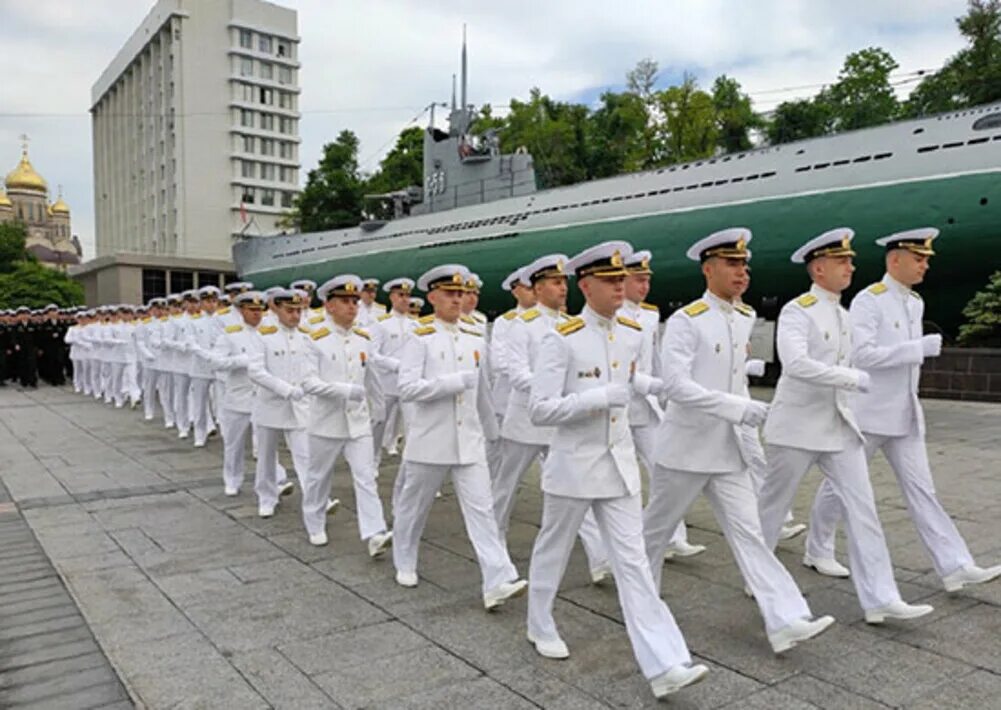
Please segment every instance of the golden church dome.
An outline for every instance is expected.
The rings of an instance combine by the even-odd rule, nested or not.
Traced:
[[[13,206],[10,200],[7,196],[5,192],[0,191],[0,209],[7,208],[5,209],[12,210]]]
[[[17,167],[6,176],[5,184],[8,189],[20,189],[47,192],[47,183],[33,168],[28,158],[26,149]]]
[[[60,195],[55,202],[49,206],[49,210],[50,214],[70,214],[70,209],[68,206],[63,200]]]

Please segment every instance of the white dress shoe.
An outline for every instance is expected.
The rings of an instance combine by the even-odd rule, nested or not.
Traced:
[[[831,616],[823,616],[813,620],[800,619],[777,631],[767,636],[775,654],[779,654],[792,648],[801,642],[817,636],[831,626],[836,620]]]
[[[900,600],[898,600],[886,606],[865,611],[865,621],[870,624],[881,624],[887,619],[914,619],[931,613],[934,609],[931,605],[923,604],[912,605]]]
[[[336,498],[328,500],[326,508],[326,515],[331,516],[335,515],[336,512],[340,506],[340,500]]]
[[[493,589],[487,591],[483,596],[484,608],[489,611],[495,609],[503,604],[509,599],[523,595],[527,589],[527,581],[520,579],[513,582],[506,582]]]
[[[375,558],[381,556],[390,547],[392,539],[392,532],[382,532],[371,536],[368,540],[368,553],[370,557]]]
[[[152,421],[154,418],[154,416],[152,415],[145,415],[144,418],[145,421]]]
[[[418,576],[416,572],[397,571],[396,574],[395,579],[398,584],[404,587],[416,587],[418,584]]]
[[[654,678],[650,682],[651,690],[656,698],[662,699],[689,685],[700,681],[710,672],[707,667],[701,664],[691,665],[692,666],[678,665],[674,666],[664,673]]]
[[[175,423],[173,422],[165,422],[164,428],[169,429],[171,429],[175,427]]]
[[[696,544],[691,544],[686,540],[670,543],[665,553],[665,561],[677,557],[689,557],[697,555],[705,551],[707,546]]]
[[[547,641],[534,639],[530,634],[528,637],[529,642],[533,644],[538,654],[546,658],[561,660],[569,658],[569,650],[565,642],[559,638]]]
[[[178,435],[178,438],[182,439],[186,439],[189,437],[189,433],[186,431],[180,431]]]
[[[278,486],[278,493],[280,497],[284,497],[289,495],[293,493],[295,486],[294,482],[290,480],[286,480]]]
[[[1001,565],[997,565],[989,568],[981,568],[975,565],[971,564],[943,578],[943,583],[944,587],[947,592],[955,592],[967,586],[987,582],[995,579],[1001,576]]]
[[[204,441],[196,441],[192,444],[194,448],[202,448],[206,446],[206,442]]]
[[[275,506],[259,506],[258,515],[262,518],[271,518],[274,514],[275,510]]]
[[[795,523],[793,524],[784,524],[781,528],[779,536],[779,540],[787,540],[792,539],[803,533],[807,529],[807,525],[802,523]]]
[[[226,487],[224,490],[225,495],[229,497],[237,496],[239,493],[239,489],[235,488]]]
[[[612,570],[609,563],[604,563],[592,569],[591,568],[590,573],[592,584],[599,585],[612,578]]]
[[[831,577],[842,578],[846,578],[850,576],[850,570],[833,559],[813,558],[808,554],[804,554],[803,561],[803,565],[814,570],[820,574]]]
[[[318,546],[324,546],[328,544],[328,539],[327,535],[325,531],[320,532],[315,534],[309,534],[309,541],[311,545]]]

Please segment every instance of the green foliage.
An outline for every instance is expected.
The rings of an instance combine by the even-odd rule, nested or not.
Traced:
[[[642,97],[633,93],[622,93],[606,92],[601,97],[601,106],[590,114],[587,120],[586,138],[588,157],[587,172],[589,178],[601,178],[639,170],[649,165],[653,135],[649,129],[650,115],[646,104]]]
[[[25,250],[26,240],[26,231],[24,225],[19,222],[0,223],[0,273],[7,273],[13,270],[17,262],[25,260],[27,254]]]
[[[997,271],[989,278],[987,286],[975,295],[963,309],[963,315],[968,321],[960,327],[957,343],[967,347],[1001,347],[1001,271]]]
[[[888,122],[894,119],[899,113],[899,104],[889,80],[890,74],[899,66],[889,53],[883,49],[871,47],[849,54],[846,58],[837,80],[825,93],[825,98],[831,109],[834,130],[839,131],[855,130]]]
[[[379,169],[365,182],[365,192],[369,194],[388,192],[401,189],[411,185],[421,185],[423,181],[423,142],[424,130],[415,126],[404,129],[398,137],[395,145],[381,161]]]
[[[22,261],[16,263],[11,271],[0,275],[0,308],[12,308],[24,305],[34,308],[39,308],[51,303],[64,307],[84,304],[84,294],[82,285],[73,280],[63,273],[34,261]]]
[[[364,185],[359,173],[358,160],[359,140],[352,131],[343,130],[334,142],[326,144],[318,167],[308,173],[306,185],[294,202],[293,221],[302,232],[320,231],[348,227],[358,224],[362,212]]]
[[[716,147],[718,132],[715,120],[715,109],[712,98],[708,93],[699,89],[694,77],[686,74],[680,85],[670,87],[655,94],[656,103],[663,120],[658,124],[659,150],[658,162],[662,165],[699,159],[712,155]]]
[[[832,114],[830,106],[822,97],[782,102],[775,110],[771,121],[765,130],[770,143],[777,144],[821,136],[829,132],[832,122]]]
[[[737,152],[749,149],[752,145],[749,132],[762,127],[764,123],[754,112],[750,97],[743,93],[738,81],[725,75],[720,75],[714,82],[712,92],[712,102],[714,107],[718,146],[725,153]]]

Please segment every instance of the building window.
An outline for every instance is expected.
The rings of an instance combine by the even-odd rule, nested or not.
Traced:
[[[275,177],[275,165],[267,163],[261,163],[260,178],[263,180],[274,181]]]
[[[255,192],[254,188],[248,187],[244,187],[242,193],[241,202],[245,204],[254,204],[255,200]]]
[[[259,99],[261,104],[269,105],[273,105],[274,101],[274,94],[273,89],[261,88],[259,92]]]
[[[170,289],[170,293],[177,293],[194,288],[194,275],[192,271],[176,270],[171,270],[169,275]]]
[[[240,76],[253,76],[253,60],[248,58],[241,58],[240,63]]]
[[[255,168],[256,164],[252,161],[243,160],[241,163],[241,173],[242,177],[251,179],[256,177],[256,170]]]
[[[290,142],[280,141],[280,157],[284,159],[294,159],[294,153],[293,144]]]
[[[290,46],[288,42],[281,40],[277,40],[277,56],[282,57],[290,57]]]
[[[290,167],[286,167],[282,166],[280,170],[281,182],[294,183],[296,180],[295,169]]]
[[[284,134],[293,134],[295,131],[295,120],[291,118],[281,117],[280,119],[279,128],[280,132]]]
[[[243,29],[245,30],[240,30],[240,45],[242,48],[251,49],[253,45],[252,39],[253,35],[251,31]]]
[[[281,195],[281,206],[284,208],[291,208],[293,205],[293,199],[294,193],[285,191],[283,191]]]
[[[260,128],[263,130],[274,131],[274,114],[262,113],[261,115]]]
[[[260,62],[260,78],[269,80],[273,79],[273,64],[265,62]]]
[[[278,92],[279,104],[279,108],[291,110],[293,107],[293,94],[286,92]]]
[[[153,269],[142,269],[142,285],[143,301],[146,302],[153,298],[161,298],[167,295],[167,276],[165,270]]]
[[[278,79],[279,83],[288,85],[292,83],[292,71],[290,67],[280,66],[278,72]]]
[[[206,272],[202,271],[197,274],[199,288],[210,285],[219,287],[219,274],[216,272]]]
[[[254,153],[255,145],[255,138],[252,136],[243,136],[243,152],[250,154]]]
[[[274,156],[274,140],[262,138],[260,142],[260,151],[262,155],[270,156]]]
[[[242,86],[242,97],[243,101],[248,102],[253,102],[254,98],[254,85],[244,83],[240,86]]]
[[[270,189],[263,189],[261,199],[261,204],[267,206],[274,206],[275,198],[275,191]]]
[[[241,125],[245,127],[254,127],[254,112],[246,109],[241,109]]]
[[[259,35],[259,43],[258,47],[261,52],[270,54],[272,51],[272,40],[270,36],[264,35]]]

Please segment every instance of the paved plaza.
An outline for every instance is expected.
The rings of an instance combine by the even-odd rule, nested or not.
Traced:
[[[550,708],[658,707],[630,652],[614,588],[590,586],[581,550],[575,551],[555,610],[572,656],[565,662],[540,659],[525,639],[525,598],[517,599],[491,615],[482,610],[479,573],[449,487],[435,504],[421,550],[420,587],[405,590],[394,583],[391,559],[371,561],[358,537],[349,475],[338,467],[333,492],[344,504],[328,524],[329,547],[309,546],[300,520],[298,490],[269,521],[257,518],[251,474],[239,498],[222,495],[220,440],[200,450],[136,412],[116,410],[62,388],[22,392],[7,386],[0,398],[0,707],[72,708],[145,706],[151,708]],[[704,500],[689,514],[690,539],[710,547],[702,556],[667,564],[663,592],[696,658],[712,668],[709,677],[659,708],[1001,708],[1001,581],[954,595],[944,593],[913,528],[885,461],[877,460],[872,477],[903,598],[935,605],[935,614],[913,622],[866,626],[849,580],[827,579],[801,567],[802,538],[780,544],[780,554],[818,614],[833,614],[839,623],[823,636],[778,658],[771,653],[755,603],[744,596],[739,573]],[[941,498],[981,564],[1001,563],[1001,406],[928,400],[929,451]],[[520,494],[509,541],[513,559],[524,575],[542,509],[535,471]],[[796,501],[797,518],[804,519],[820,474],[813,472]],[[385,459],[379,485],[387,502],[398,459]]]

